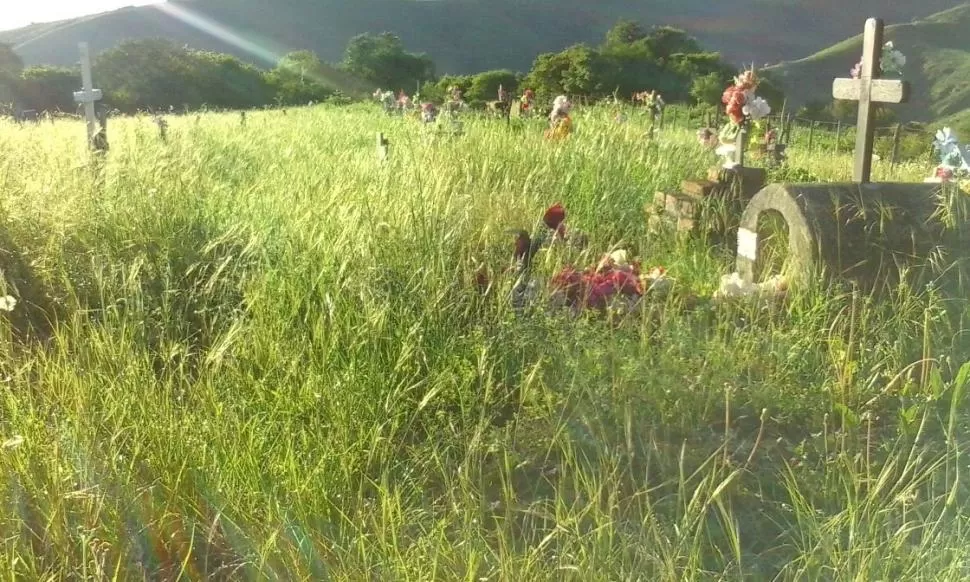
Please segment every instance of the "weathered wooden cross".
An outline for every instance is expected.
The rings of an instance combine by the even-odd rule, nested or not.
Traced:
[[[90,55],[88,42],[79,43],[82,78],[82,90],[73,93],[75,102],[83,103],[85,112],[89,145],[94,149],[97,135],[99,131],[98,121],[95,112],[95,103],[102,98],[102,91],[93,87]]]
[[[909,85],[906,81],[880,79],[881,73],[880,62],[883,44],[884,22],[880,19],[871,18],[866,21],[863,42],[864,46],[861,73],[859,79],[838,78],[833,81],[833,98],[844,100],[859,101],[853,180],[858,183],[866,183],[870,182],[874,137],[874,103],[885,103],[898,104],[907,102],[909,95]]]

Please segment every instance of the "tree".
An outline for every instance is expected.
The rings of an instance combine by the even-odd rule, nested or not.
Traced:
[[[498,89],[500,85],[512,95],[517,90],[519,82],[519,78],[517,74],[508,70],[495,70],[481,73],[472,77],[466,96],[469,101],[479,101],[486,102],[496,100],[498,95]]]
[[[316,54],[310,51],[297,51],[285,55],[274,69],[267,74],[267,80],[274,89],[276,101],[281,104],[305,104],[310,101],[319,101],[327,98],[333,93],[332,89],[324,85],[324,78],[322,74],[323,64]]]
[[[420,97],[422,101],[445,101],[450,97],[449,88],[454,87],[458,87],[463,94],[467,95],[472,83],[474,77],[467,75],[447,75],[442,77],[436,82],[423,85],[420,90]]]
[[[230,55],[188,49],[164,39],[146,39],[122,42],[118,47],[102,53],[96,59],[95,68],[106,95],[106,102],[126,111],[139,109],[198,108],[204,105],[231,108],[245,108],[269,103],[274,92],[262,72]]]
[[[690,94],[697,104],[703,105],[720,106],[725,84],[721,76],[716,73],[709,73],[709,74],[695,78],[691,85]]]
[[[73,99],[73,92],[79,89],[81,82],[79,70],[67,68],[42,66],[40,67],[29,67],[22,72],[20,83],[20,96],[22,108],[40,111],[56,111],[71,112],[75,110],[76,105]]]
[[[622,19],[607,32],[604,47],[613,47],[632,44],[647,38],[648,34],[638,22],[630,20]]]
[[[645,40],[651,52],[656,58],[664,60],[675,54],[688,54],[704,52],[697,41],[683,30],[667,26],[653,28]]]
[[[0,43],[0,104],[11,103],[17,99],[17,80],[23,68],[23,63],[20,57],[14,51],[11,45]]]
[[[596,51],[585,45],[576,45],[558,53],[547,53],[539,55],[536,59],[532,70],[526,78],[526,84],[534,89],[539,99],[550,99],[558,94],[586,95],[591,96],[603,91],[605,81],[609,79],[608,62],[599,55]]]
[[[193,62],[187,50],[165,39],[128,40],[98,56],[94,64],[100,83],[104,89],[107,102],[123,110],[130,111],[142,108],[166,108],[170,106],[199,105],[205,102],[192,83]]]
[[[419,82],[426,82],[434,80],[434,65],[430,58],[423,54],[410,53],[405,50],[399,36],[386,32],[379,35],[363,34],[353,37],[348,44],[341,66],[344,70],[370,82],[379,87],[391,90],[410,90]]]
[[[189,54],[193,61],[193,84],[197,87],[198,95],[207,104],[228,108],[251,108],[261,106],[271,102],[274,96],[274,89],[263,72],[250,64],[244,63],[232,55],[214,52],[200,51],[193,51]]]

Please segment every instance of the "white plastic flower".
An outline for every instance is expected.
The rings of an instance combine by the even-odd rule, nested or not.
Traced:
[[[759,120],[770,114],[771,110],[770,105],[762,98],[756,97],[753,99],[748,101],[743,107],[742,111],[744,115],[753,120]]]
[[[724,159],[723,167],[727,169],[733,168],[738,165],[735,159],[735,154],[737,149],[735,144],[731,143],[723,143],[715,151],[716,154]]]
[[[940,167],[948,169],[954,172],[970,172],[970,150],[960,145],[958,140],[949,127],[945,127],[936,133],[936,138],[933,145],[941,160]]]
[[[907,61],[906,56],[901,52],[895,49],[892,40],[884,44],[880,65],[884,73],[897,74],[901,73]]]
[[[628,257],[626,250],[620,249],[613,252],[609,255],[610,260],[615,264],[621,266],[625,266],[629,264]]]
[[[933,146],[939,151],[944,151],[949,148],[958,143],[956,136],[954,136],[950,127],[944,127],[936,133],[936,141]]]
[[[14,310],[17,304],[17,300],[13,297],[8,295],[0,298],[0,311],[5,311],[10,312]]]

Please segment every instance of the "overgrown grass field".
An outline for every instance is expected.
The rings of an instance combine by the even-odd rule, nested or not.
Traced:
[[[649,265],[664,265],[677,285],[705,298],[733,268],[733,251],[697,240],[649,235],[642,207],[657,190],[670,189],[717,163],[688,130],[668,130],[648,145],[644,119],[616,126],[605,111],[576,115],[577,133],[563,144],[545,142],[539,126],[468,120],[462,137],[431,136],[413,120],[386,118],[368,106],[321,107],[257,113],[172,117],[166,144],[149,118],[111,120],[106,160],[89,163],[81,124],[0,125],[0,261],[5,289],[19,304],[0,319],[0,571],[5,579],[324,580],[955,580],[970,577],[967,434],[965,322],[947,315],[947,297],[905,287],[879,300],[835,286],[801,290],[782,307],[725,306],[683,310],[679,299],[623,325],[541,312],[513,313],[502,297],[513,241],[506,228],[534,228],[546,207],[561,200],[571,226],[587,232],[596,254],[622,246]],[[851,160],[794,149],[789,169],[772,172],[772,179],[848,180]],[[876,167],[877,179],[922,180],[929,167]],[[482,264],[492,272],[493,292],[480,297],[473,276]],[[378,130],[391,139],[391,159],[380,165],[373,145]]]

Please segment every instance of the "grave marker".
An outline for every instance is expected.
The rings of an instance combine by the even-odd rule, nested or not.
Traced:
[[[89,46],[87,42],[80,42],[79,46],[82,77],[82,90],[73,93],[75,102],[82,104],[86,121],[89,145],[93,149],[97,149],[99,125],[95,110],[95,103],[103,98],[102,91],[93,87]]]
[[[894,104],[907,103],[909,96],[909,84],[905,81],[880,79],[881,71],[880,61],[883,44],[884,24],[881,19],[870,18],[866,21],[864,34],[862,67],[859,79],[836,78],[833,84],[833,97],[842,100],[853,100],[859,102],[853,181],[859,183],[866,183],[870,182],[874,135],[874,103],[890,103]]]
[[[883,44],[883,22],[877,18],[866,21],[862,71],[859,79],[835,79],[833,87],[834,98],[859,100],[858,132],[852,183],[771,184],[756,194],[743,213],[738,233],[736,270],[747,283],[757,282],[756,263],[759,256],[758,219],[765,211],[781,214],[788,229],[787,277],[806,283],[819,274],[852,280],[868,289],[891,287],[908,272],[911,280],[927,275],[939,277],[931,257],[942,247],[957,247],[959,232],[941,220],[938,184],[910,183],[874,183],[870,182],[874,131],[872,103],[904,103],[908,100],[909,86],[905,81],[879,79],[880,67],[878,60]]]
[[[382,162],[387,160],[388,156],[389,148],[389,142],[382,132],[378,132],[376,137],[377,137],[376,143],[378,159]]]

